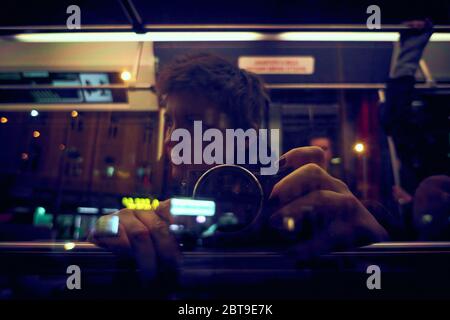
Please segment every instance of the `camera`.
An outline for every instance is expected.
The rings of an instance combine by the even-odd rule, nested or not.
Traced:
[[[198,178],[190,179],[192,186],[192,196],[188,198],[171,198],[170,212],[174,219],[174,223],[170,227],[182,248],[189,249],[196,246],[211,247],[234,247],[251,246],[261,244],[265,239],[264,235],[268,218],[269,198],[273,186],[290,172],[279,173],[275,175],[259,175],[259,171],[232,164],[222,164],[214,167],[201,174]]]

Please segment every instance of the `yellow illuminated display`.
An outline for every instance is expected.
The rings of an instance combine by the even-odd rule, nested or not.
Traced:
[[[157,199],[143,198],[123,197],[122,199],[122,203],[125,208],[133,210],[155,210],[159,205],[159,200]]]

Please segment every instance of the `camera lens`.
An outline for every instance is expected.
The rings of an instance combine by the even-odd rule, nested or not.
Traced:
[[[262,209],[263,197],[263,190],[260,183],[253,173],[242,167],[234,165],[219,165],[205,172],[198,180],[194,187],[193,194],[193,198],[198,199],[206,199],[215,201],[216,205],[216,211],[212,221],[217,227],[217,231],[226,232],[232,232],[239,231],[250,225],[257,217],[260,213]]]

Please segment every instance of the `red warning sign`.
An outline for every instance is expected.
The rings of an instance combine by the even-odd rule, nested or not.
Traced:
[[[240,68],[259,74],[301,74],[306,75],[314,73],[314,57],[310,56],[273,56],[269,57],[255,56],[241,56],[238,60],[238,64]]]

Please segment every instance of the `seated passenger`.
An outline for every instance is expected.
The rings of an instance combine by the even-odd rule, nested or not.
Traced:
[[[293,249],[299,258],[308,259],[322,253],[337,249],[349,248],[389,239],[387,232],[374,217],[349,190],[346,184],[327,173],[324,151],[318,147],[303,147],[291,150],[280,157],[279,170],[291,169],[292,171],[274,186],[270,196],[271,202],[275,204],[271,213],[270,224],[275,231],[285,232],[283,220],[287,217],[292,218],[296,226],[300,226],[305,219],[312,227],[312,234],[309,240],[296,244]],[[226,128],[259,129],[262,111],[268,104],[268,96],[260,78],[254,74],[238,68],[226,60],[210,54],[197,54],[180,57],[165,67],[159,75],[156,86],[158,95],[166,108],[167,131],[165,138],[165,155],[169,157],[174,144],[170,139],[171,133],[178,128],[184,128],[192,132],[194,120],[202,120],[208,127],[222,130]],[[160,272],[177,266],[180,258],[179,247],[169,229],[171,221],[168,201],[163,201],[157,210],[150,212],[124,209],[117,213],[120,218],[119,237],[112,238],[93,235],[91,239],[97,244],[114,251],[130,253],[134,256],[145,280],[154,279]],[[190,169],[207,169],[207,165],[175,165],[171,162],[170,179],[182,180]]]

